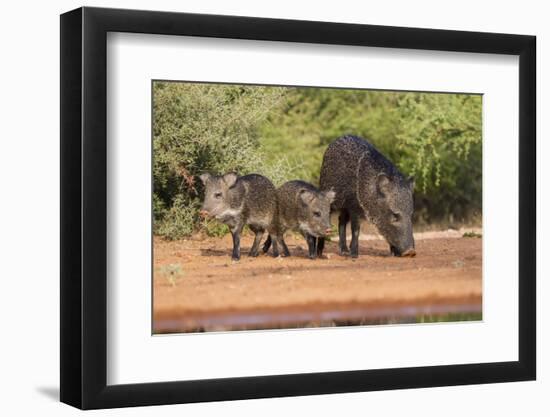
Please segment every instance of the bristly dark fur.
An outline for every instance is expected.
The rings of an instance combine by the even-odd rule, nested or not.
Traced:
[[[358,256],[358,241],[361,218],[365,218],[374,224],[389,243],[392,254],[400,255],[406,252],[410,253],[414,252],[414,241],[412,231],[413,199],[414,179],[404,177],[394,165],[369,142],[359,137],[347,135],[336,140],[330,144],[324,155],[320,176],[320,190],[334,189],[336,197],[331,210],[340,212],[339,221],[339,248],[342,255],[348,254],[345,226],[350,220],[352,229],[351,253],[352,257]],[[321,238],[317,252],[322,253],[324,243]]]
[[[205,199],[201,211],[208,215],[229,226],[233,239],[233,246],[232,259],[236,260],[240,259],[240,235],[245,224],[255,233],[255,239],[248,256],[257,256],[261,238],[266,230],[275,237],[276,233],[274,226],[277,207],[276,196],[276,189],[269,179],[257,174],[251,174],[240,177],[233,173],[229,173],[221,176],[206,174],[200,176],[205,186]]]
[[[308,243],[309,251],[309,257],[313,259],[316,255],[315,245],[316,238],[325,236],[330,227],[330,206],[334,198],[334,192],[330,191],[322,192],[311,184],[300,180],[296,180],[287,182],[277,189],[278,214],[276,218],[276,226],[278,243],[282,248],[284,256],[291,256],[284,240],[284,233],[288,230],[300,231]],[[264,252],[268,251],[271,241],[269,237],[263,248]]]

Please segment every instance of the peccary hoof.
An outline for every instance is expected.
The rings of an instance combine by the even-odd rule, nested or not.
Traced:
[[[342,256],[349,256],[350,254],[349,250],[347,248],[345,249],[340,248],[339,250],[339,254]]]
[[[247,255],[250,257],[258,257],[259,253],[257,251],[255,252],[251,252]]]
[[[358,253],[351,253],[351,258],[358,258]]]
[[[240,255],[239,257],[233,256],[232,257],[232,261],[239,261],[240,259]]]

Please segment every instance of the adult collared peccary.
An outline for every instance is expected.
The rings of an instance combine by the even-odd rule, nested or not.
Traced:
[[[393,164],[378,151],[372,144],[361,138],[353,136],[343,136],[330,144],[325,152],[321,169],[320,180],[320,190],[333,189],[336,193],[336,198],[332,205],[332,209],[339,212],[339,251],[341,255],[349,254],[346,242],[346,225],[351,220],[352,239],[351,244],[351,257],[357,257],[359,246],[360,218],[365,218],[374,224],[390,245],[391,254],[398,256],[412,256],[416,255],[412,227],[414,179],[404,177]],[[325,239],[321,238],[318,242],[318,254],[322,254]]]
[[[199,176],[205,187],[205,198],[200,213],[202,217],[212,217],[229,226],[233,240],[232,260],[240,260],[240,236],[244,225],[248,225],[255,234],[254,242],[248,256],[258,256],[258,249],[262,236],[266,230],[275,237],[274,218],[277,208],[276,189],[269,179],[257,174],[252,174],[239,177],[236,173],[230,173],[220,176],[215,176],[207,173]],[[274,256],[278,256],[277,243],[274,243]]]
[[[298,180],[287,182],[277,189],[277,193],[278,211],[276,220],[277,239],[282,248],[283,256],[291,256],[284,239],[284,233],[288,230],[293,230],[301,232],[308,244],[309,256],[312,260],[316,255],[316,242],[317,238],[325,236],[331,232],[330,217],[330,207],[335,197],[334,191],[330,190],[322,192],[311,184]],[[271,238],[269,237],[264,244],[263,251],[267,252],[271,243]]]

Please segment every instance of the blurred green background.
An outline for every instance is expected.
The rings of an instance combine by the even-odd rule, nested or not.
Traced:
[[[276,186],[293,179],[302,179],[317,185],[323,154],[328,144],[345,133],[367,138],[406,175],[415,175],[415,228],[446,228],[481,224],[482,202],[482,97],[478,95],[314,88],[231,85],[154,81],[153,86],[153,182],[154,233],[169,239],[183,238],[202,228],[210,235],[221,235],[227,230],[214,222],[202,223],[198,216],[202,193],[202,185],[196,176],[204,172],[219,173],[234,171],[240,174],[259,173],[271,179]]]

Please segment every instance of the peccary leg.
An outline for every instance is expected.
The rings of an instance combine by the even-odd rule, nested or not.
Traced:
[[[316,238],[313,236],[308,234],[307,233],[306,238],[308,245],[308,257],[311,259],[315,259],[316,255]]]
[[[269,234],[264,244],[262,249],[263,253],[267,253],[268,252],[270,248],[272,243],[271,237]]]
[[[345,256],[349,255],[349,250],[347,246],[346,239],[346,226],[350,219],[349,212],[345,209],[340,210],[338,227],[339,233],[339,253],[341,256]]]
[[[255,231],[254,229],[255,234],[255,238],[252,246],[249,253],[249,256],[253,257],[257,257],[259,253],[259,246],[264,233],[264,230],[260,229],[256,229]]]
[[[320,257],[321,257],[324,249],[325,242],[325,238],[318,238],[317,241],[317,256]]]
[[[282,248],[283,254],[284,257],[288,257],[291,256],[288,248],[285,241],[284,242],[284,237],[281,237],[280,241],[279,242]]]
[[[273,253],[273,257],[278,257],[279,255],[278,243],[278,239],[277,236],[273,235],[274,236],[270,236],[271,244],[272,242]]]
[[[351,257],[353,258],[358,258],[359,246],[360,223],[359,216],[355,214],[351,216],[351,228],[352,232],[351,247]]]
[[[231,230],[233,241],[232,261],[233,260],[239,260],[240,258],[240,237],[243,227],[243,225],[237,225]]]

